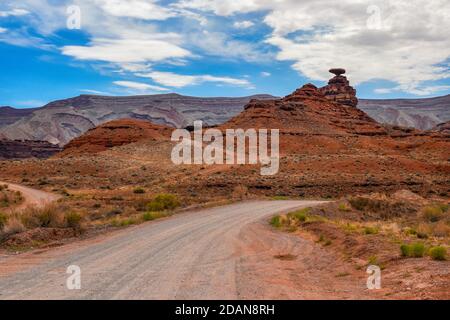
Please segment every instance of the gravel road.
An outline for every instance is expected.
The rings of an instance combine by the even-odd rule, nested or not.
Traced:
[[[254,201],[180,214],[167,219],[147,223],[95,238],[76,242],[57,248],[29,252],[15,256],[0,256],[0,299],[234,299],[242,297],[239,292],[240,283],[239,268],[242,252],[239,248],[243,231],[250,225],[263,221],[272,215],[298,208],[317,205],[323,202],[315,201]],[[80,266],[81,272],[81,290],[68,290],[66,283],[67,279],[70,275],[65,272],[70,265]]]
[[[20,205],[19,209],[24,208],[28,206],[41,207],[54,201],[58,200],[61,196],[51,193],[27,187],[20,185],[0,181],[0,185],[8,185],[8,188],[13,191],[17,191],[21,192],[22,196],[23,196],[25,201]]]

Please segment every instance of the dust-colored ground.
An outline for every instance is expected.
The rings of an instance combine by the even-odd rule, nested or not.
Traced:
[[[406,191],[400,191],[389,197],[379,194],[351,198],[313,208],[309,210],[302,210],[283,216],[279,216],[271,222],[277,227],[302,241],[306,239],[322,248],[336,259],[346,262],[347,268],[339,269],[334,273],[337,278],[351,279],[365,271],[368,265],[376,265],[382,269],[382,290],[377,291],[380,298],[395,299],[450,299],[450,212],[448,208],[448,199],[425,199]],[[400,247],[419,245],[418,256],[404,256]],[[323,255],[323,251],[316,247],[315,252],[306,256],[308,261],[319,255]],[[432,251],[438,248],[446,253],[438,258],[433,256]],[[290,250],[286,250],[281,254],[291,254]],[[320,279],[320,277],[310,277],[307,279]],[[311,264],[311,272],[315,272]]]

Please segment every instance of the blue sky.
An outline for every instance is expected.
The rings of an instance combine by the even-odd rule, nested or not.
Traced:
[[[50,101],[85,94],[126,95],[176,92],[181,94],[199,96],[242,96],[265,93],[283,97],[308,81],[321,87],[331,75],[326,71],[332,67],[345,67],[348,71],[348,76],[361,98],[414,98],[450,94],[450,38],[442,30],[450,30],[450,1],[428,1],[378,0],[368,1],[344,0],[339,2],[279,0],[178,0],[168,1],[146,0],[35,0],[13,1],[7,0],[0,3],[0,104],[23,108],[41,106]]]

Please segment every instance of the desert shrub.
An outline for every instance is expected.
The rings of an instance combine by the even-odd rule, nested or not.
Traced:
[[[449,204],[447,204],[441,203],[443,204],[439,204],[439,206],[443,213],[444,211],[444,213],[447,212],[449,209]]]
[[[4,227],[2,231],[2,237],[7,236],[13,235],[19,233],[24,232],[26,229],[20,220],[13,216],[9,218],[7,223]]]
[[[0,211],[0,231],[3,230],[3,229],[6,225],[8,220],[8,216],[4,213],[1,213]]]
[[[290,218],[296,220],[300,222],[305,222],[307,219],[307,217],[311,210],[311,208],[304,208],[288,214],[289,219]]]
[[[338,207],[338,210],[343,212],[347,212],[352,210],[351,209],[346,203],[340,203]]]
[[[23,224],[28,228],[47,227],[65,227],[65,218],[62,212],[56,205],[52,204],[53,205],[48,205],[42,208],[28,208],[23,212],[21,216]]]
[[[370,256],[368,260],[368,265],[372,265],[379,266],[379,264],[378,257],[374,255],[372,256]]]
[[[352,208],[353,208],[359,211],[364,211],[369,212],[378,213],[382,219],[388,219],[399,216],[405,213],[409,214],[418,210],[409,203],[400,201],[391,201],[387,199],[379,198],[371,198],[359,196],[360,197],[353,197],[348,200]]]
[[[364,227],[364,234],[368,235],[377,234],[379,233],[379,229],[376,227],[375,227],[368,226]]]
[[[124,227],[135,224],[138,222],[133,218],[130,218],[122,220],[120,225],[123,227]]]
[[[405,234],[409,236],[416,236],[417,234],[417,230],[416,230],[413,228],[406,228],[404,231]]]
[[[417,242],[418,243],[410,244],[402,244],[400,248],[402,256],[407,257],[413,257],[417,258],[419,257],[423,257],[426,251],[425,246],[423,243]]]
[[[433,236],[440,237],[449,237],[450,235],[450,223],[446,222],[441,220],[442,221],[440,221],[436,223],[431,226],[431,232]]]
[[[279,228],[283,225],[282,224],[281,216],[278,215],[271,218],[270,223],[273,227],[277,228]]]
[[[421,232],[417,232],[416,236],[418,237],[416,238],[423,239],[428,239],[428,234],[426,233]]]
[[[447,252],[446,248],[442,246],[435,246],[437,247],[432,247],[429,251],[430,257],[434,260],[442,261],[446,260]]]
[[[157,212],[147,212],[143,214],[142,217],[144,221],[152,221],[161,218],[165,216],[163,213]]]
[[[437,206],[428,206],[423,209],[423,218],[427,221],[432,222],[436,222],[440,220],[442,218],[443,214],[441,207],[436,205]]]
[[[144,189],[140,187],[136,188],[133,190],[133,193],[138,194],[143,194],[145,193],[145,189]]]
[[[65,218],[67,227],[75,229],[81,229],[81,225],[82,217],[79,213],[74,212],[70,212],[65,215]]]
[[[400,246],[401,254],[404,258],[405,257],[409,257],[410,255],[410,245],[404,244],[403,244]]]
[[[412,244],[412,251],[413,257],[423,257],[425,253],[425,247],[423,243],[416,243]]]
[[[158,194],[152,201],[147,204],[147,210],[151,212],[163,211],[168,210],[173,210],[180,206],[180,203],[176,196],[171,194]]]
[[[367,206],[369,202],[369,199],[362,197],[352,197],[354,198],[350,198],[349,201],[350,205],[355,209],[359,211],[363,211]]]
[[[114,219],[111,223],[112,226],[117,227],[126,227],[137,223],[137,221],[133,218],[129,218],[125,219],[121,219],[123,220],[118,219]]]

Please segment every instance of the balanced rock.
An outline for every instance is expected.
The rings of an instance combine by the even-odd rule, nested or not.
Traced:
[[[356,107],[358,104],[358,100],[356,97],[356,91],[350,84],[347,78],[342,74],[345,74],[346,70],[341,68],[335,68],[328,71],[336,76],[329,80],[328,85],[319,89],[322,94],[328,99],[339,103],[347,106]]]

